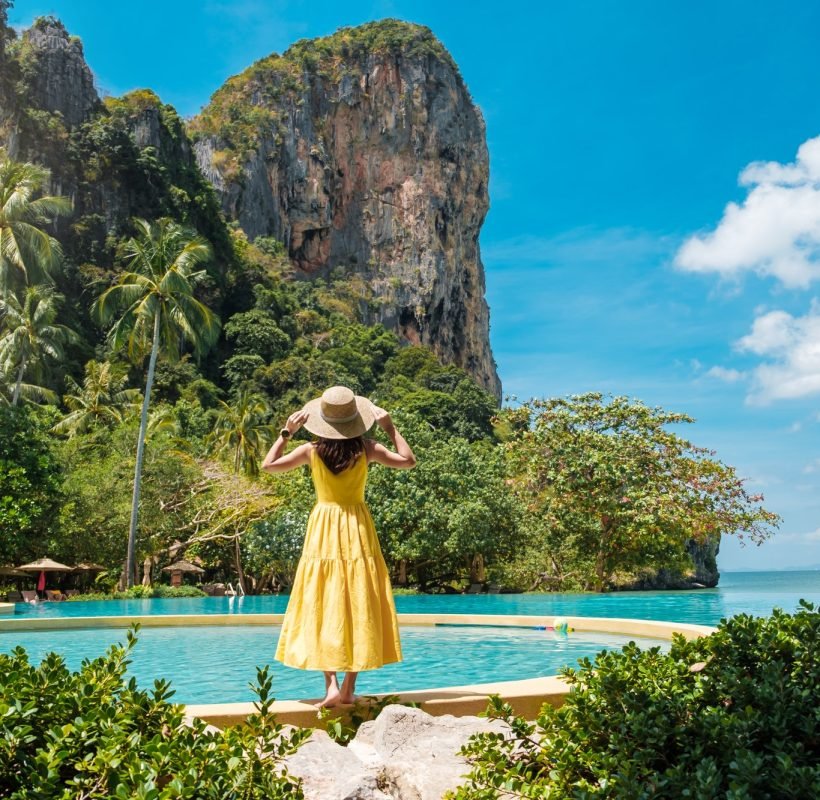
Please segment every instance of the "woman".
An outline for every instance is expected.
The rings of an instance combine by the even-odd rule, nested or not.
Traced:
[[[402,660],[399,633],[389,576],[364,496],[368,465],[371,461],[396,469],[414,467],[416,460],[412,450],[396,428],[387,412],[345,387],[336,386],[291,415],[261,466],[273,474],[309,464],[318,500],[309,518],[302,555],[298,566],[275,657],[288,666],[303,669],[316,669],[324,671],[326,694],[319,707],[331,707],[355,702],[354,688],[358,672]],[[286,442],[302,425],[319,439],[283,454]],[[377,422],[392,441],[395,452],[362,435]],[[341,687],[336,676],[339,671],[346,673]]]

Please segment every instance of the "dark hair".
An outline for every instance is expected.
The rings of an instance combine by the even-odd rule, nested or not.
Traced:
[[[365,447],[363,437],[359,436],[347,439],[333,439],[320,437],[314,444],[318,454],[326,466],[330,469],[333,474],[338,474],[350,467],[355,463],[360,454],[364,452]]]

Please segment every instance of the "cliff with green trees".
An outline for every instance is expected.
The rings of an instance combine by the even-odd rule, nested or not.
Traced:
[[[714,454],[669,431],[692,420],[630,399],[586,395],[502,410],[489,344],[478,236],[487,205],[487,157],[482,122],[450,57],[427,29],[390,20],[341,31],[260,61],[218,91],[202,114],[187,125],[149,89],[100,100],[80,44],[56,19],[42,18],[19,36],[6,26],[7,0],[0,0],[0,403],[0,565],[47,556],[66,562],[99,562],[108,568],[101,583],[158,581],[165,566],[182,555],[200,560],[210,580],[238,581],[250,592],[289,588],[312,498],[308,475],[260,476],[258,466],[286,415],[330,385],[343,383],[392,411],[420,458],[416,470],[374,470],[367,490],[395,584],[430,591],[458,591],[468,584],[495,584],[514,590],[608,589],[626,585],[686,585],[717,582],[714,552],[722,534],[765,540],[778,520]],[[693,551],[713,561],[693,566]]]

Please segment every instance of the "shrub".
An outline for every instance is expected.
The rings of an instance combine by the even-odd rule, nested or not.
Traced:
[[[166,681],[156,681],[152,691],[139,690],[134,680],[124,680],[129,654],[136,642],[136,632],[129,632],[126,646],[115,645],[103,657],[84,662],[79,672],[69,672],[60,656],[50,653],[37,668],[31,665],[22,647],[8,655],[0,654],[0,796],[14,800],[56,798],[138,798],[157,800],[172,798],[302,798],[301,785],[281,771],[281,758],[295,750],[311,731],[298,729],[286,734],[270,712],[270,679],[266,668],[258,671],[257,710],[244,726],[216,732],[197,719],[190,726],[184,722],[184,707],[168,702],[172,693]]]
[[[451,796],[458,800],[513,797],[534,798],[728,798],[770,798],[775,799],[820,797],[820,659],[818,652],[820,617],[815,606],[804,601],[793,616],[776,609],[767,619],[741,615],[722,622],[715,634],[691,642],[676,636],[668,656],[655,647],[643,652],[632,642],[620,652],[600,653],[594,663],[584,658],[578,671],[566,670],[564,676],[573,688],[561,709],[545,706],[534,724],[514,716],[510,706],[493,697],[487,715],[507,721],[511,728],[509,737],[496,733],[475,735],[463,751],[473,766],[467,783]]]
[[[163,585],[144,586],[138,585],[126,590],[107,593],[99,592],[90,592],[70,597],[69,601],[104,600],[144,599],[157,598],[178,598],[207,597],[206,593],[194,586],[186,586],[174,587]]]

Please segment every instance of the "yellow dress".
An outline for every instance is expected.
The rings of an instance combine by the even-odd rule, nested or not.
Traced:
[[[308,521],[304,545],[282,627],[275,658],[288,666],[303,669],[330,671],[364,671],[402,660],[396,613],[389,576],[369,510],[364,500],[368,464],[364,452],[351,467],[336,475],[324,463],[314,448],[310,455],[310,464],[317,500]]]

